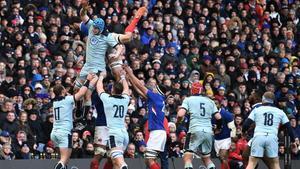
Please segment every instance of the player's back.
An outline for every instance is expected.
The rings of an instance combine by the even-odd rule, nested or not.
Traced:
[[[278,132],[278,128],[280,124],[283,124],[289,121],[285,113],[281,110],[273,106],[267,105],[263,105],[261,106],[256,108],[250,113],[249,118],[253,120],[254,121],[256,126],[255,127],[254,136],[262,134],[266,134],[266,133],[270,135],[270,134],[275,135],[277,136]]]
[[[128,106],[130,99],[128,95],[124,94],[120,96],[112,96],[106,93],[101,93],[100,95],[100,99],[102,100],[106,117],[107,126],[109,129],[110,130],[116,130],[125,129],[125,117],[127,113],[128,107]]]
[[[187,109],[187,111],[190,115],[189,133],[190,132],[192,132],[201,130],[207,132],[212,132],[212,122],[211,124],[212,115],[218,111],[216,106],[214,102],[209,98],[201,95],[197,95],[195,96],[191,96],[185,99],[183,102],[182,106]]]
[[[53,130],[61,130],[69,132],[71,132],[71,131],[73,127],[73,115],[74,97],[72,96],[67,96],[65,97],[61,97],[58,99],[54,100],[53,104],[54,116]]]

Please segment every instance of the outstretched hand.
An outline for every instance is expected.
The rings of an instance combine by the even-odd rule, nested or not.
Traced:
[[[87,76],[87,80],[91,81],[96,75],[93,73],[89,73]]]

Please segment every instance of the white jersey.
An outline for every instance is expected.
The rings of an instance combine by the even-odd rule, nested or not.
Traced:
[[[181,107],[185,109],[190,115],[190,117],[189,132],[193,132],[201,130],[207,132],[212,132],[212,125],[211,120],[214,113],[218,112],[218,110],[214,102],[209,98],[204,96],[198,95],[196,96],[191,96],[184,99]]]
[[[99,96],[103,103],[105,115],[106,115],[107,126],[109,130],[109,132],[112,130],[116,130],[125,129],[125,117],[127,113],[128,107],[128,106],[130,99],[128,95],[124,94],[120,96],[112,96],[106,93],[101,93]]]
[[[289,122],[288,118],[285,113],[281,110],[275,107],[267,105],[262,105],[262,106],[255,108],[250,114],[248,118],[254,121],[256,126],[255,127],[254,136],[257,135],[267,133],[272,134],[277,136],[278,132],[279,125],[282,124]]]
[[[60,99],[55,100],[53,103],[54,121],[53,126],[53,130],[57,130],[62,131],[71,132],[71,131],[73,127],[73,115],[74,99],[74,95],[70,96],[63,97]]]

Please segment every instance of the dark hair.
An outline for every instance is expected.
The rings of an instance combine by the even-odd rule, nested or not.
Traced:
[[[113,86],[114,94],[120,95],[121,93],[122,95],[123,89],[123,85],[121,83],[117,82],[116,83],[115,82]]]
[[[56,84],[53,88],[53,91],[56,97],[60,96],[61,95],[63,90],[65,89],[63,85],[59,84],[57,86]]]

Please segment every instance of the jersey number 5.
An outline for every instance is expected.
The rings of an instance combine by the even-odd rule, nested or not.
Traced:
[[[54,108],[54,116],[55,120],[59,120],[60,118],[60,107],[56,107],[58,108]]]
[[[115,108],[115,112],[114,117],[117,118],[123,118],[124,116],[124,106],[122,105],[117,106],[119,105],[117,105],[112,106]]]
[[[205,106],[204,108],[205,103],[200,103],[200,110],[201,110],[200,114],[201,116],[205,116]]]
[[[267,124],[268,126],[272,126],[273,124],[273,114],[269,113],[265,113],[263,114],[265,118],[264,123],[265,127]]]

